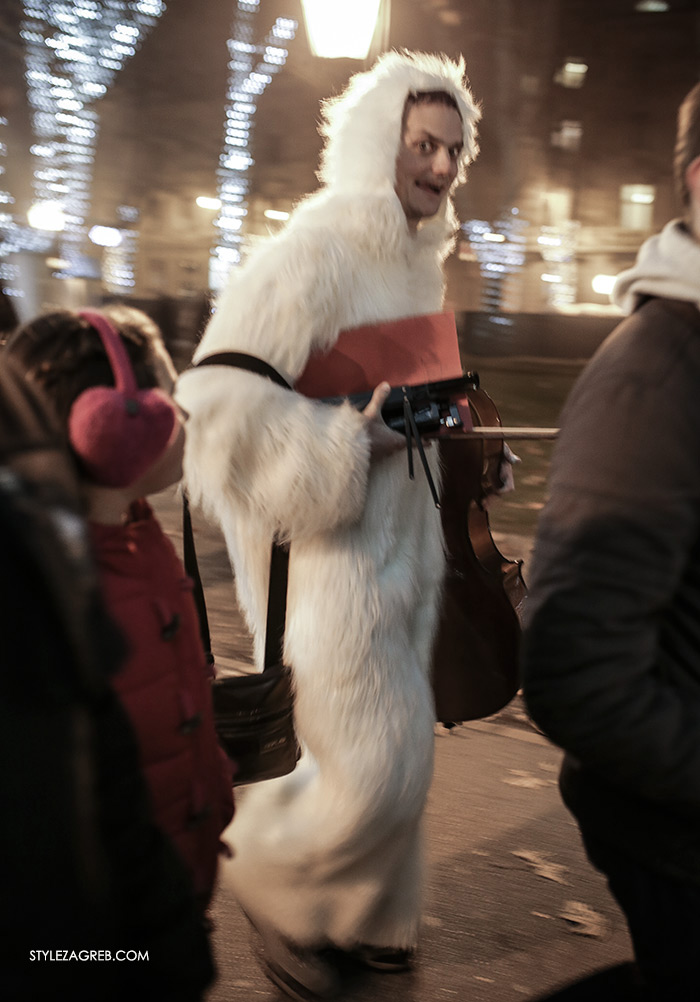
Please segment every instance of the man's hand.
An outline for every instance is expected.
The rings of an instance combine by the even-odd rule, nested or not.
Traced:
[[[383,382],[375,388],[371,399],[362,412],[366,420],[370,443],[370,461],[374,461],[388,456],[404,448],[406,444],[405,439],[402,435],[390,429],[384,422],[381,415],[382,407],[388,396],[391,388],[389,383]]]

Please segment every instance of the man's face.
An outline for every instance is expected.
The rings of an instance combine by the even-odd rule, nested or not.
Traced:
[[[396,162],[395,190],[405,213],[410,229],[415,230],[420,220],[435,215],[456,177],[463,144],[462,120],[456,109],[441,103],[418,102],[410,108],[407,115],[399,153]]]

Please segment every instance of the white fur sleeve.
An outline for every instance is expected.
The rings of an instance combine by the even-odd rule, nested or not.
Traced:
[[[314,402],[276,385],[264,377],[235,369],[207,367],[186,373],[178,383],[177,400],[189,414],[185,468],[187,486],[193,499],[222,518],[243,509],[285,540],[306,537],[357,521],[364,507],[369,463],[369,441],[364,417],[348,404],[337,407]]]

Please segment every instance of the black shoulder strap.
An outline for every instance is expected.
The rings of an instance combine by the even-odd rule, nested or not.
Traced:
[[[286,618],[289,554],[289,549],[273,542],[271,553],[268,593],[268,599],[264,656],[264,669],[283,663],[283,650]]]
[[[273,541],[271,554],[263,670],[282,663],[285,628],[289,554],[289,549]],[[197,562],[188,501],[183,492],[183,545],[185,569],[194,582],[194,596],[200,620],[200,633],[209,663],[213,663],[210,634],[202,583]],[[197,361],[193,367],[204,365],[222,365],[240,368],[268,378],[280,386],[291,389],[290,384],[268,363],[258,357],[243,352],[231,351],[208,355]]]
[[[213,664],[214,658],[211,649],[211,639],[202,582],[197,560],[188,498],[187,494],[183,491],[182,499],[183,552],[185,571],[193,582],[193,594],[198,615],[201,639],[209,664]]]
[[[263,670],[282,663],[286,615],[289,549],[273,542],[271,554]],[[211,650],[211,638],[202,582],[197,560],[192,527],[191,517],[187,495],[183,491],[183,544],[184,564],[186,572],[193,582],[193,591],[200,624],[200,634],[209,665],[214,663],[214,657]]]
[[[193,367],[198,367],[204,365],[222,365],[240,368],[267,377],[279,385],[288,389],[292,389],[291,385],[268,363],[258,357],[242,352],[231,351],[217,353],[205,356],[194,363]]]

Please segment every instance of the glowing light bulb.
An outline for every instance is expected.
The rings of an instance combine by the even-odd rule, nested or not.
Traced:
[[[27,212],[28,221],[30,226],[36,229],[55,232],[59,232],[64,229],[66,222],[64,210],[61,203],[49,201],[35,202]]]
[[[381,0],[302,0],[304,15],[310,46],[314,55],[324,58],[344,58],[363,59],[367,57],[376,26]]]
[[[198,196],[196,199],[196,204],[201,208],[212,210],[216,210],[220,209],[222,204],[219,198],[204,196]]]
[[[90,230],[88,235],[91,242],[98,246],[107,247],[118,247],[122,242],[122,236],[120,230],[114,227],[99,225],[95,225]]]
[[[597,274],[592,281],[592,288],[595,293],[602,295],[609,295],[611,294],[617,277],[603,274]]]

